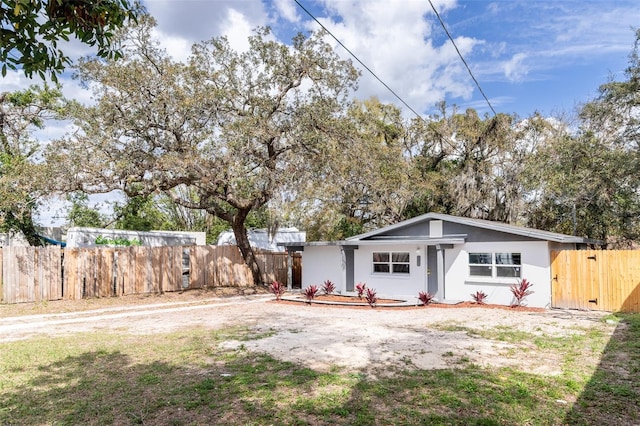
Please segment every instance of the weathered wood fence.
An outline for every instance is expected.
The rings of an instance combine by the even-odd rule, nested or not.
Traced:
[[[237,246],[139,247],[115,248],[66,249],[53,247],[6,247],[0,250],[0,294],[4,303],[16,303],[66,299],[79,299],[87,297],[109,297],[147,293],[157,293],[190,289],[211,289],[223,287],[250,288],[254,286],[252,275]],[[277,280],[286,284],[288,280],[286,253],[256,251],[256,256],[263,272],[262,282],[268,283]],[[293,287],[299,286],[301,282],[301,255],[293,254]]]
[[[640,312],[640,250],[563,250],[552,252],[551,280],[552,284],[552,306],[559,308],[587,309],[609,311]]]

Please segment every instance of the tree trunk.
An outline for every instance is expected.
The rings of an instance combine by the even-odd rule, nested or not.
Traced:
[[[244,219],[237,216],[243,216],[241,215],[236,215],[232,223],[232,228],[236,241],[236,243],[239,248],[246,263],[249,267],[252,273],[255,286],[262,285],[262,276],[259,264],[257,262],[253,249],[250,244],[247,233],[247,229],[244,225]]]

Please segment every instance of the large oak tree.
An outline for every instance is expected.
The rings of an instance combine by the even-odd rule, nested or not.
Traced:
[[[95,105],[76,109],[76,120],[79,130],[74,136],[58,143],[51,151],[50,159],[66,166],[65,185],[70,189],[79,189],[90,193],[120,190],[131,196],[163,192],[184,207],[204,210],[228,222],[233,230],[239,247],[257,283],[261,281],[260,271],[249,243],[245,223],[250,213],[266,206],[275,196],[296,185],[308,164],[314,161],[343,113],[348,95],[355,85],[359,74],[349,61],[341,60],[319,34],[295,36],[290,46],[274,41],[268,29],[257,29],[249,41],[249,50],[242,52],[235,51],[223,36],[193,46],[189,64],[177,63],[153,41],[150,34],[154,24],[151,19],[144,19],[124,36],[125,56],[117,62],[88,59],[81,62],[77,71],[82,82],[94,91]],[[184,186],[190,191],[174,191]]]

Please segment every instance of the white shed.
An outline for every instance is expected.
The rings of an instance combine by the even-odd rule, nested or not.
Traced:
[[[205,244],[206,237],[204,232],[184,232],[162,231],[151,231],[147,232],[139,231],[107,229],[80,227],[71,227],[67,232],[66,240],[68,248],[85,247],[124,246],[138,245],[141,246],[171,246],[194,245],[201,245]]]
[[[276,252],[282,252],[286,249],[278,243],[284,243],[306,241],[306,232],[300,231],[294,227],[289,228],[281,228],[271,237],[266,229],[252,229],[248,230],[248,237],[251,247]],[[236,245],[236,240],[233,231],[229,230],[221,233],[218,239],[217,245]]]

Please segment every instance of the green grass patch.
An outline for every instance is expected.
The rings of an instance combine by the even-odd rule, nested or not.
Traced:
[[[215,331],[200,329],[149,336],[134,336],[98,332],[51,339],[36,339],[0,344],[0,424],[24,425],[41,424],[75,425],[130,424],[267,424],[290,425],[321,424],[358,425],[398,424],[489,425],[638,424],[640,345],[640,315],[620,315],[615,335],[605,348],[602,331],[578,330],[565,341],[538,334],[525,334],[501,328],[490,330],[473,330],[474,335],[499,341],[534,345],[538,350],[558,353],[566,367],[559,376],[544,376],[509,368],[482,368],[465,360],[452,369],[432,370],[397,369],[374,377],[334,367],[325,372],[277,360],[266,354],[254,353],[241,348],[225,349],[219,344],[226,340],[243,341],[269,336],[272,330],[254,334],[244,328]],[[602,361],[583,370],[572,370],[584,348],[601,349]],[[456,331],[469,331],[455,324]]]
[[[573,408],[567,417],[568,423],[575,424],[640,424],[640,406],[638,402],[640,398],[640,314],[615,314],[604,319],[617,324],[615,332],[602,352],[602,357],[599,364],[585,385],[584,390],[580,395]]]

